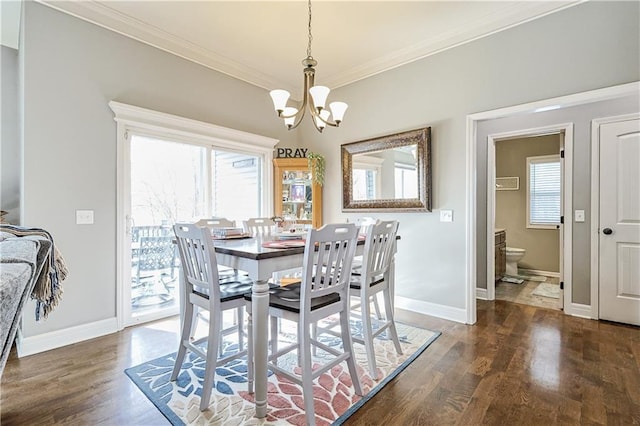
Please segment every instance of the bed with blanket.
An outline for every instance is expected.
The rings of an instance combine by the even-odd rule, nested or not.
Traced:
[[[2,350],[0,360],[0,376],[5,365],[18,329],[25,305],[29,298],[36,300],[36,310],[34,314],[37,320],[47,317],[59,302],[62,294],[61,282],[65,279],[68,272],[61,255],[55,246],[51,235],[45,230],[34,228],[24,228],[0,223],[0,344]]]

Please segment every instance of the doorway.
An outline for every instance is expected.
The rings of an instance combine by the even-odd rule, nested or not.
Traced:
[[[547,281],[555,281],[552,272],[532,268],[522,271],[522,275],[513,278],[524,280],[517,285],[526,283],[526,289],[519,289],[518,293],[523,292],[519,300],[531,303],[537,301],[541,303],[547,298],[553,299],[550,304],[559,309],[565,309],[564,284],[570,275],[571,255],[570,245],[571,231],[571,220],[564,220],[572,210],[571,192],[563,188],[571,188],[573,139],[573,123],[565,123],[555,125],[490,135],[487,140],[487,253],[496,253],[495,238],[488,238],[494,235],[497,226],[496,221],[496,147],[496,143],[513,144],[517,141],[529,142],[526,152],[535,153],[531,149],[537,143],[555,138],[557,148],[552,148],[559,156],[560,179],[559,194],[551,194],[559,200],[558,219],[549,218],[531,222],[531,198],[525,195],[525,200],[529,200],[525,209],[526,223],[517,229],[511,239],[506,235],[507,242],[514,240],[519,241],[536,240],[536,231],[557,229],[557,246],[558,266],[557,287],[538,285]],[[486,295],[488,300],[496,300],[496,277],[495,258],[487,255],[487,288]],[[525,177],[523,184],[525,190],[529,184],[530,162],[529,167],[520,177]],[[509,223],[504,217],[510,212],[501,212],[500,217],[501,223]],[[548,294],[551,290],[558,298],[538,295],[533,292]],[[532,157],[548,157],[546,156],[530,156],[530,160],[537,161]],[[546,281],[539,281],[539,277],[544,277]],[[545,199],[550,194],[541,194]],[[526,237],[524,230],[530,231]],[[511,294],[515,300],[518,295]],[[516,293],[512,287],[511,292]]]
[[[495,299],[557,310],[562,308],[562,295],[560,269],[563,248],[561,244],[562,208],[562,151],[564,143],[564,134],[560,132],[547,134],[495,140],[495,187],[494,191],[495,233]]]

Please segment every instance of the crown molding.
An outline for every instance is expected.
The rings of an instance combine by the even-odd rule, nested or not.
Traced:
[[[255,69],[218,54],[189,41],[169,33],[159,28],[119,12],[100,2],[93,0],[66,2],[62,2],[54,0],[36,0],[37,2],[57,10],[159,49],[259,87],[269,90],[275,87],[283,87],[282,83]],[[295,93],[298,88],[292,86],[286,90]]]
[[[290,91],[293,99],[301,98],[300,87],[294,84],[299,81],[284,82],[250,66],[242,64],[175,35],[119,12],[106,4],[95,0],[64,2],[53,0],[35,0],[39,3],[183,58],[267,90],[277,87]],[[582,3],[587,0],[539,2],[522,2],[475,19],[430,39],[418,42],[387,55],[332,75],[323,74],[323,83],[333,88],[344,86],[363,79],[490,35]]]

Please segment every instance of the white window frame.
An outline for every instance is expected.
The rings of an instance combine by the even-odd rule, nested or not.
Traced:
[[[274,147],[279,141],[275,139],[242,131],[227,128],[208,123],[112,101],[108,103],[115,115],[114,119],[117,124],[117,196],[116,205],[117,213],[116,222],[117,232],[116,236],[117,252],[116,262],[117,292],[117,303],[116,310],[118,330],[132,324],[126,322],[130,320],[130,290],[126,291],[125,285],[130,287],[131,260],[129,254],[131,250],[130,232],[131,222],[128,216],[131,209],[130,202],[130,138],[132,134],[191,144],[226,151],[233,151],[261,157],[263,163],[261,180],[263,193],[261,209],[264,213],[273,212],[273,169],[272,165]],[[140,319],[136,322],[150,321],[156,319],[151,316]]]
[[[531,223],[530,211],[531,197],[531,184],[530,179],[531,165],[533,164],[557,162],[560,166],[560,187],[562,187],[562,168],[561,159],[559,154],[555,154],[551,155],[526,157],[527,166],[526,175],[527,179],[526,190],[527,190],[526,199],[526,228],[533,229],[557,229],[560,222],[549,224],[543,224]],[[561,188],[560,197],[560,214],[562,217],[562,190]]]

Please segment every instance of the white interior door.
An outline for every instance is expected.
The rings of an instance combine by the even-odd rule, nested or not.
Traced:
[[[634,119],[603,124],[600,128],[599,159],[600,157],[599,204],[599,318],[624,323],[640,325],[640,141],[640,119]]]

